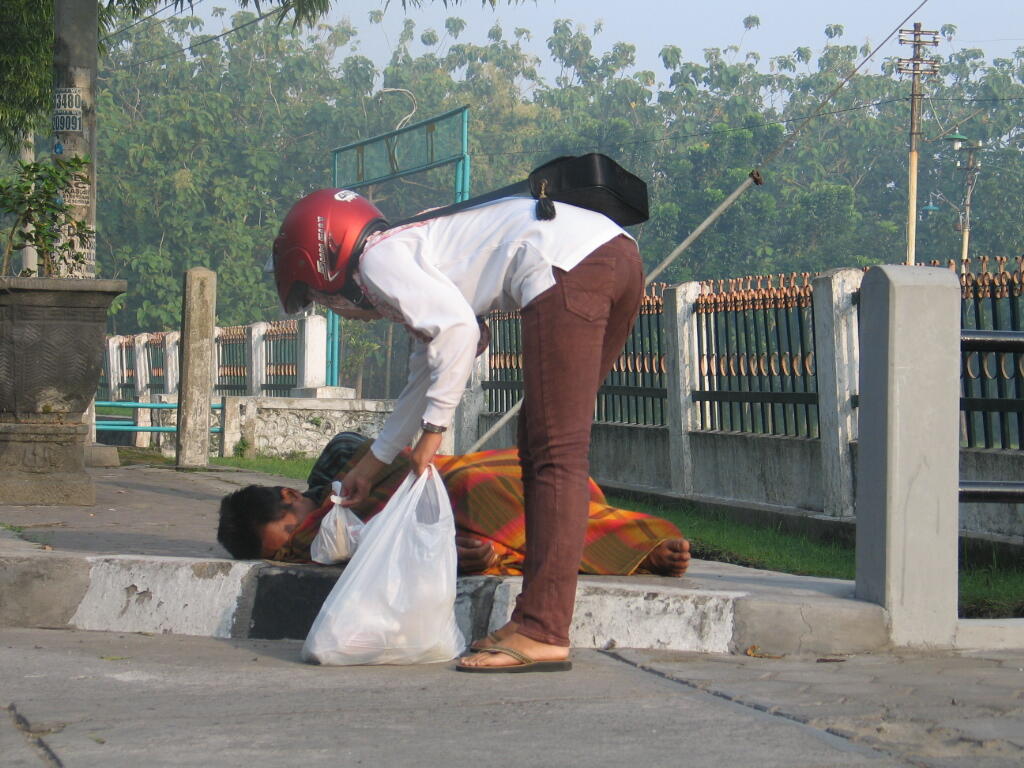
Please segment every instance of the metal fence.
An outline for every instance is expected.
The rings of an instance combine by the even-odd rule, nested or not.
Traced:
[[[298,375],[298,356],[299,352],[298,323],[294,320],[284,320],[270,323],[264,338],[266,367],[266,382],[262,388],[266,394],[274,396],[288,396],[297,385]]]
[[[116,391],[109,394],[122,401],[134,401],[136,397],[136,367],[134,340],[130,337],[125,337],[117,347],[117,353],[119,357],[120,369],[123,373],[121,382],[115,387]]]
[[[811,273],[759,276],[703,282],[696,306],[699,380],[692,399],[700,405],[699,430],[742,432],[815,438],[819,436]]]
[[[961,392],[961,447],[1012,449],[1021,450],[1024,446],[1024,355],[1010,352],[963,351],[962,357]],[[963,265],[949,264],[952,269],[959,269],[962,294],[962,329],[969,330],[1023,331],[1022,317],[1024,310],[1024,256],[1015,259],[983,257]]]
[[[149,368],[149,386],[151,394],[167,394],[165,334],[161,333],[153,333],[148,336],[145,346],[145,351]]]
[[[818,438],[818,404],[811,274],[788,274],[702,282],[696,305],[698,382],[692,399],[699,404],[699,429]],[[664,284],[648,289],[636,324],[613,370],[600,389],[594,419],[606,423],[664,426],[667,419],[666,351],[662,313]],[[1013,352],[964,351],[962,369],[961,446],[1021,450],[1024,446],[1024,355]],[[947,266],[959,272],[962,289],[962,327],[966,330],[1024,331],[1024,257],[1015,259],[987,258]],[[488,412],[503,413],[522,395],[521,333],[518,313],[492,313],[488,319],[493,333],[488,358],[491,376],[484,384]],[[297,320],[270,322],[264,338],[265,382],[262,389],[267,395],[288,396],[298,381],[299,332]],[[217,392],[245,395],[250,361],[245,327],[223,328],[217,340]],[[126,336],[115,349],[122,375],[112,388],[107,365],[102,372],[98,400],[136,401],[136,367],[134,339]],[[151,334],[144,348],[151,393],[167,392],[165,334]],[[395,343],[379,365],[382,385],[369,388],[387,396],[402,383],[407,344]]]
[[[100,375],[95,399],[103,401],[110,399],[109,372],[109,367],[107,359],[107,348],[104,346],[104,359],[103,364],[100,369]]]
[[[636,324],[612,370],[599,391],[594,420],[603,423],[609,423],[663,426],[666,422],[667,377],[662,322],[663,292],[666,284],[653,284],[646,292]],[[522,395],[522,342],[519,312],[494,312],[487,317],[493,337],[488,351],[489,380],[483,382],[487,410],[492,413],[505,413]]]
[[[667,373],[663,324],[662,319],[664,283],[655,283],[648,287],[641,305],[640,313],[622,352],[598,393],[595,417],[597,422],[659,426],[667,424]]]
[[[248,346],[245,326],[240,326],[222,328],[216,338],[216,350],[217,382],[214,389],[221,395],[245,395],[247,391],[247,373],[250,362],[248,358]]]

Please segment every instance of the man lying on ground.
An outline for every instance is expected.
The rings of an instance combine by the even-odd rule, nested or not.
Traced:
[[[217,539],[236,559],[262,558],[303,563],[311,562],[310,549],[324,515],[331,509],[331,481],[342,479],[360,460],[373,441],[352,432],[337,434],[325,448],[308,477],[306,492],[279,486],[248,486],[222,498]],[[455,520],[460,573],[507,574],[521,575],[525,549],[524,496],[518,457],[514,448],[459,456],[437,456],[435,462],[451,499]],[[682,577],[690,562],[689,543],[673,524],[661,518],[609,506],[599,486],[591,479],[587,534],[579,572],[588,574],[625,575],[644,572]],[[353,510],[364,522],[378,513],[409,472],[408,452],[400,455],[376,477],[371,495]]]

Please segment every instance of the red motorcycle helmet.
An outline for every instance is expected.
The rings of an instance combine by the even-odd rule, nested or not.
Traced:
[[[381,211],[359,194],[345,189],[321,189],[306,196],[293,205],[285,217],[273,245],[273,258],[275,281],[281,303],[287,313],[295,313],[312,303],[309,294],[311,289],[327,294],[340,293],[346,288],[357,258],[370,234],[387,228],[387,223]]]

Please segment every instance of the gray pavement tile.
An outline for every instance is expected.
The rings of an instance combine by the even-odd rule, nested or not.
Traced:
[[[992,685],[993,676],[1003,667],[1002,680],[1012,680],[1024,653],[1008,654],[998,660],[950,653],[935,653],[850,656],[848,662],[821,664],[813,657],[789,657],[778,660],[720,657],[713,662],[635,650],[617,652],[625,659],[733,701],[799,720],[856,742],[887,750],[930,766],[935,759],[959,764],[1005,766],[1024,764],[1024,749],[1019,743],[1024,734],[1024,719],[1015,687]],[[768,676],[754,674],[770,668],[774,671]]]
[[[948,726],[955,728],[966,737],[982,741],[1003,740],[1024,750],[1024,719],[1018,717],[991,717],[951,718],[944,721]]]
[[[68,766],[261,765],[358,766],[476,768],[493,761],[549,767],[589,765],[621,768],[622,764],[804,768],[903,765],[900,760],[785,719],[761,713],[667,680],[597,652],[577,652],[574,672],[556,675],[477,676],[454,673],[447,664],[415,667],[323,668],[298,664],[296,642],[217,641],[200,638],[0,629],[0,674],[5,679],[4,695],[14,697],[30,719],[66,723],[50,744]]]
[[[30,744],[29,738],[16,724],[14,714],[5,706],[0,712],[0,756],[2,756],[2,765],[6,768],[39,768],[43,764],[41,756]]]

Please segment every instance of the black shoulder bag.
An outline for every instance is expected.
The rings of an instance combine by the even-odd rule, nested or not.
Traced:
[[[647,186],[644,181],[627,171],[606,155],[594,153],[577,156],[566,156],[554,159],[534,169],[527,179],[455,204],[427,211],[391,225],[396,227],[407,224],[450,215],[500,198],[516,196],[523,197],[529,196],[537,200],[536,210],[538,219],[547,220],[555,218],[555,209],[551,201],[562,202],[601,213],[622,226],[641,223],[649,219]]]

